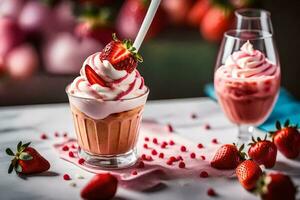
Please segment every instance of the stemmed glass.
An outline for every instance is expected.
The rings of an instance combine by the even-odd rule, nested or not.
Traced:
[[[259,125],[264,122],[269,115],[277,99],[280,85],[280,65],[276,47],[275,47],[272,33],[265,30],[231,30],[225,33],[219,51],[216,63],[214,77],[214,85],[217,97],[222,109],[230,121],[238,125],[239,129],[238,142],[247,142],[250,138],[254,129],[253,127]]]

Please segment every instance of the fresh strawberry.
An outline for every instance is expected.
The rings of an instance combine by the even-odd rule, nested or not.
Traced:
[[[168,16],[169,21],[173,24],[176,25],[182,25],[185,21],[188,13],[192,5],[193,1],[191,0],[163,0],[161,4],[162,7],[165,11]]]
[[[209,41],[217,42],[221,40],[223,37],[224,32],[228,30],[232,26],[233,22],[233,14],[231,10],[227,8],[223,8],[220,6],[215,5],[209,9],[203,18],[200,25],[200,30],[202,34],[203,38]]]
[[[197,0],[192,7],[189,12],[187,16],[187,21],[191,26],[198,27],[202,20],[205,15],[211,6],[211,4],[209,0]]]
[[[106,83],[92,68],[88,65],[86,65],[85,68],[85,73],[88,81],[91,85],[96,84],[98,84],[104,87],[107,87]]]
[[[143,61],[142,57],[138,54],[136,50],[131,41],[132,40],[127,40],[121,41],[117,38],[115,34],[113,34],[113,41],[106,45],[104,49],[102,51],[100,55],[100,60],[102,61],[104,60],[108,60],[115,69],[120,70],[125,70],[129,73],[130,73],[137,67],[137,63]]]
[[[247,190],[251,190],[255,188],[256,186],[256,184],[262,174],[262,170],[261,169],[257,163],[251,160],[246,160],[237,166],[236,170],[236,174],[241,185]]]
[[[30,147],[29,148],[30,142],[28,143],[22,144],[22,142],[19,142],[17,146],[17,152],[15,153],[9,148],[6,149],[6,153],[10,156],[11,156],[15,157],[11,160],[11,163],[8,170],[8,173],[10,173],[15,169],[16,172],[22,174],[29,174],[40,173],[46,171],[50,168],[50,165],[48,161],[37,152],[34,148]]]
[[[93,177],[82,190],[81,192],[81,196],[83,199],[92,200],[105,200],[112,199],[115,195],[117,189],[118,181],[116,177],[108,173],[104,174],[98,174]]]
[[[235,169],[238,165],[240,163],[245,159],[246,154],[243,152],[242,151],[244,147],[244,145],[243,144],[239,149],[239,151],[235,145],[236,144],[225,144],[220,147],[215,154],[211,162],[210,163],[213,168],[220,169]]]
[[[145,16],[148,9],[149,3],[150,5],[150,0],[125,0],[117,17],[116,22],[116,26],[118,34],[120,34],[121,37],[126,38],[132,39],[136,38],[136,36],[140,28]],[[146,39],[156,36],[161,30],[165,27],[167,18],[165,13],[164,10],[159,7],[151,24],[149,31],[147,32]]]
[[[256,141],[252,136],[252,140],[253,142],[249,144],[250,146],[248,153],[249,157],[254,160],[254,161],[260,165],[263,165],[267,168],[271,168],[275,165],[277,153],[277,149],[274,143],[270,141],[266,140],[266,136],[264,140],[262,140],[258,137]]]
[[[295,186],[289,176],[279,173],[269,173],[271,174],[264,175],[259,179],[255,193],[261,196],[261,199],[266,200],[295,200],[297,191]]]
[[[298,129],[298,125],[294,126],[290,125],[290,121],[288,120],[287,119],[285,123],[283,128],[278,120],[276,124],[277,131],[273,132],[269,132],[272,137],[274,142],[278,149],[285,157],[293,159],[294,158],[298,157],[298,156],[300,152],[300,135]]]

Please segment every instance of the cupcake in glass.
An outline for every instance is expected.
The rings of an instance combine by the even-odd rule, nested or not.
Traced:
[[[83,64],[80,74],[66,89],[68,95],[78,142],[80,148],[79,153],[80,157],[84,158],[87,164],[93,167],[110,168],[121,168],[128,167],[134,164],[137,160],[136,147],[143,110],[145,104],[150,90],[144,84],[144,80],[136,69],[138,62],[142,61],[141,57],[136,51],[131,42],[127,40],[121,41],[113,34],[113,40],[103,50],[88,57]]]

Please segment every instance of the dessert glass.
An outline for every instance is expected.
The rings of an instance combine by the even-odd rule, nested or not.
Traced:
[[[215,68],[214,79],[214,85],[217,97],[223,111],[227,116],[231,122],[238,125],[239,129],[238,134],[238,142],[247,142],[251,136],[255,126],[262,124],[270,114],[278,96],[280,84],[280,66],[277,51],[273,41],[272,33],[256,30],[231,30],[225,33],[219,52]],[[250,43],[244,47],[244,52],[240,49],[246,43]],[[251,52],[248,55],[247,51]]]
[[[143,110],[149,93],[149,89],[142,95],[134,98],[121,100],[101,100],[89,98],[78,97],[70,93],[67,86],[66,92],[68,96],[79,147],[79,156],[84,159],[86,164],[91,167],[110,168],[125,168],[134,165],[137,160],[136,144],[138,139]]]

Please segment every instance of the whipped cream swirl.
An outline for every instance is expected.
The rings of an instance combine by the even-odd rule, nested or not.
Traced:
[[[248,78],[266,76],[270,76],[275,75],[276,71],[277,71],[278,67],[268,60],[262,52],[254,49],[252,44],[248,41],[241,47],[240,51],[235,52],[226,59],[224,67],[224,71],[228,75],[229,75],[233,78]]]
[[[87,98],[90,98],[102,100],[118,100],[129,99],[140,96],[146,93],[147,88],[144,84],[144,80],[136,69],[133,72],[129,73],[125,70],[117,70],[106,60],[101,63],[100,56],[101,52],[97,52],[86,59],[80,71],[80,76],[75,79],[70,86],[68,92],[76,96]],[[106,86],[102,86],[98,84],[94,84],[92,85],[89,83],[85,73],[85,68],[87,64],[106,82]]]

